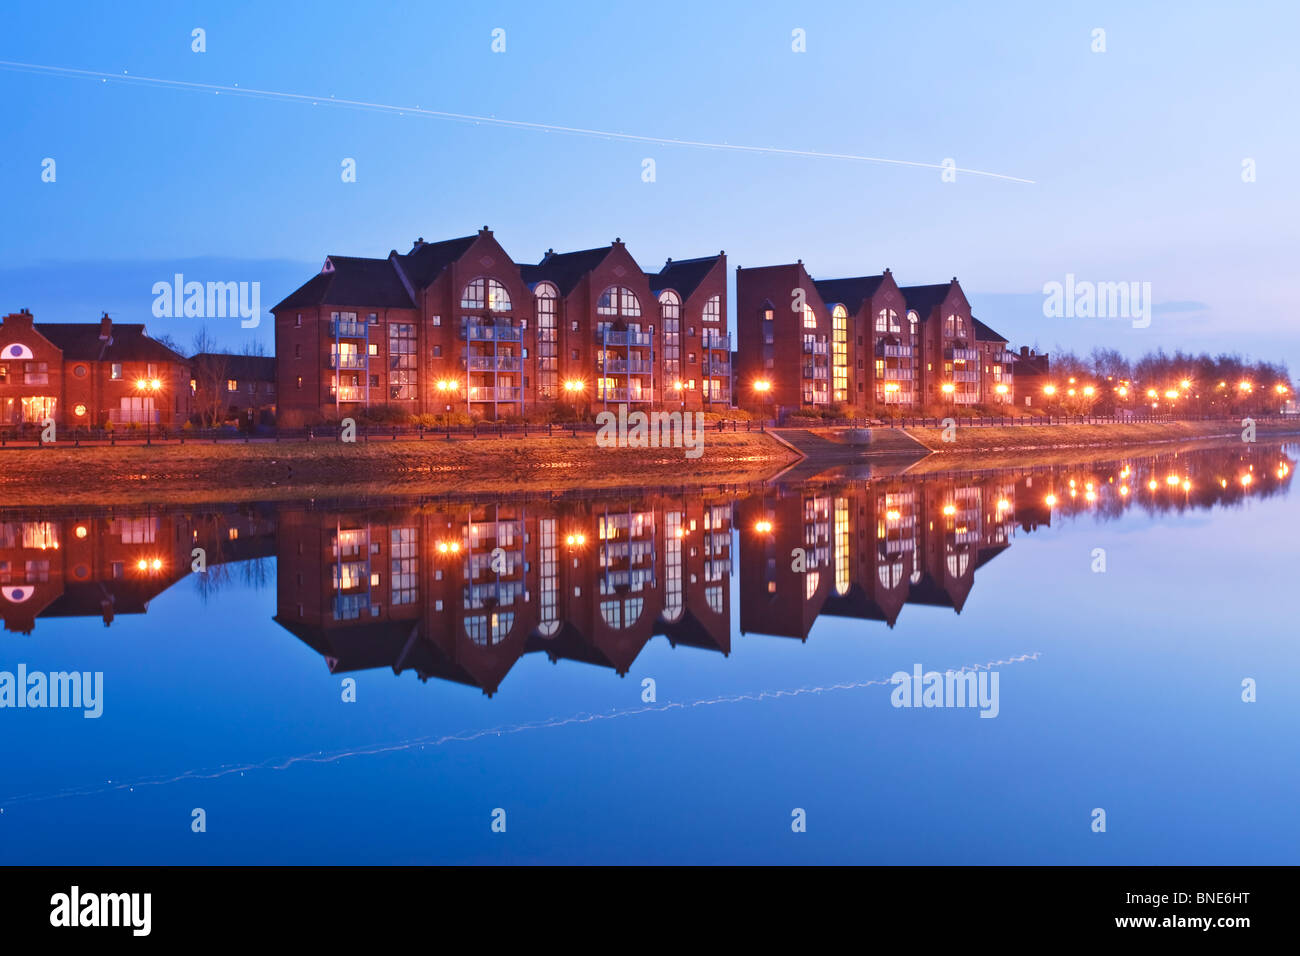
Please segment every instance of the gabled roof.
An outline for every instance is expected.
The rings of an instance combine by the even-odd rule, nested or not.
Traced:
[[[973,318],[975,329],[975,338],[980,341],[988,341],[1008,343],[1010,340],[1003,336],[978,319]]]
[[[722,255],[717,255],[684,260],[675,260],[669,259],[661,271],[647,276],[651,290],[657,295],[667,289],[673,289],[685,300],[689,298],[720,260]]]
[[[949,282],[940,284],[901,287],[900,290],[904,297],[909,309],[916,311],[920,319],[924,320],[929,317],[930,313],[944,301],[953,285]]]
[[[525,282],[532,286],[541,281],[550,281],[556,285],[561,296],[566,296],[575,288],[582,278],[600,265],[613,249],[612,245],[566,253],[549,251],[539,264],[519,266]]]
[[[65,359],[88,361],[126,361],[188,364],[186,358],[165,345],[147,336],[144,324],[112,324],[109,341],[100,339],[101,322],[89,323],[35,323],[34,329],[62,351]]]
[[[850,315],[856,314],[864,301],[870,298],[879,288],[885,277],[881,275],[834,279],[814,280],[814,285],[825,303],[840,303],[845,306]]]
[[[474,235],[431,243],[417,243],[408,254],[389,257],[396,259],[403,272],[416,288],[424,288],[433,283],[447,266],[460,259],[470,248],[478,236]]]
[[[327,305],[386,308],[415,308],[413,303],[392,262],[388,259],[362,258],[330,255],[323,270],[275,306],[270,311],[299,307]]]
[[[276,381],[276,359],[272,357],[254,356],[224,353],[197,353],[190,359],[194,364],[211,362],[215,366],[219,364],[228,377],[246,381]]]

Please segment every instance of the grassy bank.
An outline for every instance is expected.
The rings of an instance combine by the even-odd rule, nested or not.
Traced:
[[[702,457],[688,460],[681,449],[613,449],[596,447],[592,436],[453,440],[434,439],[343,444],[332,441],[96,447],[7,449],[0,452],[0,498],[6,505],[186,503],[386,494],[441,494],[463,491],[573,490],[653,485],[690,486],[763,480],[796,460],[794,453],[758,432],[707,435]]]
[[[905,431],[933,451],[948,455],[1021,451],[1044,451],[1077,448],[1098,448],[1218,439],[1241,440],[1241,428],[1234,423],[1221,421],[1207,422],[1174,422],[1120,424],[1073,424],[1026,426],[991,426],[957,427],[953,442],[944,442],[942,428],[909,428]],[[1272,436],[1300,435],[1300,422],[1293,425],[1258,424],[1255,433],[1260,441]]]

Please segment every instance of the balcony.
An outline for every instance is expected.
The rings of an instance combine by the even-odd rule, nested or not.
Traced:
[[[970,383],[978,383],[980,379],[980,373],[976,370],[958,370],[953,373],[953,380],[957,382]]]
[[[522,389],[517,387],[468,386],[468,401],[473,402],[520,402]]]
[[[606,402],[649,402],[651,394],[649,389],[639,390],[630,390],[626,388],[607,388],[603,390],[597,389],[596,400]]]
[[[806,379],[821,380],[827,380],[829,369],[825,366],[815,366],[811,368],[804,367],[802,377]]]
[[[366,370],[368,366],[368,356],[361,354],[332,354],[330,355],[329,368],[333,369],[354,370]]]
[[[805,340],[802,346],[802,350],[804,354],[828,354],[829,346],[828,342],[812,342]]]
[[[365,323],[353,320],[330,320],[330,335],[337,338],[359,338],[364,339],[368,338],[368,328]]]
[[[521,367],[521,358],[514,356],[469,356],[468,361],[468,371],[519,371]]]
[[[974,349],[950,348],[945,349],[944,355],[946,360],[951,360],[978,361],[979,357],[978,350]]]
[[[910,346],[879,343],[876,347],[876,356],[886,358],[912,358],[914,349]]]
[[[602,371],[607,374],[626,374],[649,375],[653,374],[653,363],[647,360],[639,359],[606,359],[603,364]]]
[[[883,372],[879,377],[886,381],[912,381],[914,377],[914,372],[912,369],[900,368],[892,368],[886,367]]]
[[[731,372],[731,362],[710,362],[705,364],[703,374],[710,376],[728,377]]]
[[[725,334],[719,334],[709,335],[707,334],[702,336],[702,347],[707,350],[720,350],[730,352],[731,348],[730,340],[730,336]]]
[[[330,400],[336,400],[339,402],[360,402],[365,400],[366,389],[361,386],[341,386],[329,388]]]
[[[466,323],[465,334],[468,341],[510,342],[517,343],[522,341],[522,333],[520,329],[506,325],[486,325],[478,323]]]
[[[652,347],[653,337],[649,332],[627,331],[619,331],[607,329],[597,329],[595,333],[595,341],[614,346],[641,347]]]

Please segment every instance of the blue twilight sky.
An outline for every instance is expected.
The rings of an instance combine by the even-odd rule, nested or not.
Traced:
[[[0,61],[101,72],[115,79],[0,68],[0,313],[29,306],[41,321],[91,320],[103,310],[189,344],[197,320],[152,320],[150,286],[181,271],[188,279],[261,282],[264,309],[311,276],[327,253],[382,256],[413,241],[464,235],[488,223],[517,262],[536,261],[545,249],[590,248],[620,235],[645,268],[725,248],[734,267],[804,259],[815,278],[892,270],[904,285],[960,277],[980,317],[1021,345],[1232,350],[1300,366],[1300,324],[1295,309],[1299,133],[1288,119],[1300,94],[1296,4],[951,4],[773,3],[367,4],[321,1],[308,4],[11,4],[0,17]],[[987,170],[1036,181],[1032,185],[965,174],[946,184],[937,169],[613,140],[126,81],[126,75],[378,103],[658,137],[883,157]],[[1150,281],[1157,310],[1150,328],[1134,330],[1126,320],[1044,319],[1042,286],[1069,273],[1095,281]],[[217,319],[210,327],[228,347],[271,334]],[[341,182],[342,159],[356,159],[357,183]],[[206,29],[207,52],[191,52],[193,28]],[[806,30],[807,53],[791,51],[793,29]],[[1092,53],[1092,30],[1105,29],[1106,53]],[[1242,160],[1256,161],[1257,182],[1242,182]],[[656,160],[656,181],[642,182],[642,159]],[[491,51],[493,28],[505,29],[505,53]],[[56,182],[40,179],[45,157],[56,160]]]

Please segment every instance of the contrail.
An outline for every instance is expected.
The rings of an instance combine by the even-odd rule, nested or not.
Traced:
[[[786,689],[659,704],[599,713],[581,712],[573,715],[446,735],[425,737],[334,752],[319,751],[285,758],[272,758],[256,763],[227,764],[212,768],[187,771],[172,776],[144,778],[128,781],[107,781],[103,784],[70,788],[52,792],[21,794],[0,800],[0,814],[8,807],[66,797],[95,795],[110,792],[190,781],[215,779],[257,770],[284,770],[301,763],[334,763],[346,758],[412,750],[546,729],[700,707],[769,700],[880,686],[893,686],[893,679],[875,679],[831,685]],[[948,669],[956,673],[985,670],[998,666],[1038,660],[1040,651],[994,661]]]
[[[135,75],[125,72],[120,74],[11,61],[0,61],[0,68],[13,71],[143,84],[174,89],[306,103],[316,106],[341,107],[402,115],[408,114],[430,118],[510,128],[660,145],[860,162],[943,170],[950,168],[955,172],[1025,184],[1035,184],[1034,180],[983,170],[960,167],[947,167],[942,164],[853,154],[703,141],[651,136],[452,112],[339,98],[242,87]]]

